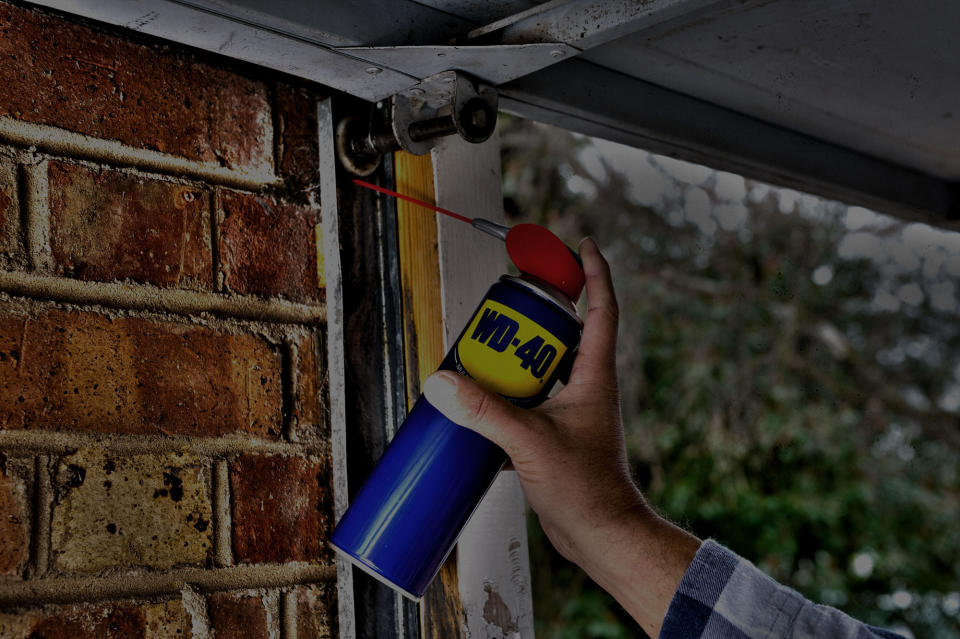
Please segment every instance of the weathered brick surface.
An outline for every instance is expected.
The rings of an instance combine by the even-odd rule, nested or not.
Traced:
[[[337,636],[337,611],[336,588],[332,585],[302,587],[296,591],[297,628],[296,639],[331,639]]]
[[[29,612],[0,612],[0,637],[22,639],[29,638],[31,631],[39,616],[36,612],[31,611]]]
[[[236,560],[241,563],[268,563],[292,561],[329,561],[330,553],[324,542],[328,538],[332,523],[332,501],[328,464],[324,461],[298,457],[244,454],[232,463],[230,469],[230,482],[232,502],[233,548]]]
[[[58,273],[85,280],[107,281],[127,278],[156,285],[211,290],[213,281],[210,229],[210,194],[199,188],[105,170],[100,171],[61,162],[50,162],[48,166],[51,250]]]
[[[268,621],[265,607],[261,597],[236,593],[216,593],[208,597],[208,614],[212,628],[215,632],[217,639],[270,639],[271,635],[267,626]]]
[[[115,566],[141,566],[155,568],[168,568],[179,565],[204,565],[211,555],[212,536],[208,473],[204,461],[191,455],[170,453],[153,455],[120,456],[107,451],[84,449],[60,459],[56,476],[57,502],[54,507],[51,527],[53,559],[57,568],[69,571],[92,572]]]
[[[253,171],[271,171],[273,138],[268,88],[262,83],[198,61],[193,57],[161,45],[146,46],[54,16],[3,3],[0,11],[0,86],[16,89],[0,91],[0,114],[29,122],[50,125],[101,138],[116,140],[134,146]]]
[[[276,118],[280,149],[279,165],[281,176],[285,179],[289,190],[304,198],[314,189],[318,187],[319,157],[317,107],[317,96],[309,90],[279,82],[276,87]]]
[[[19,220],[19,212],[16,164],[9,158],[0,155],[0,268],[9,265],[11,261],[22,254],[20,248],[18,236]]]
[[[195,635],[273,639],[281,629],[276,591],[266,601],[244,575],[224,570],[223,593],[192,594],[190,614],[179,599],[141,597],[134,583],[182,567],[207,569],[221,564],[309,562],[330,566],[333,558],[325,543],[334,523],[327,433],[324,334],[302,325],[264,329],[229,320],[185,319],[131,309],[109,310],[53,292],[52,277],[91,282],[82,289],[110,294],[99,282],[129,281],[131,293],[174,299],[179,295],[152,287],[275,297],[321,305],[326,295],[317,277],[316,210],[319,165],[317,87],[261,78],[250,67],[19,2],[0,2],[0,119],[42,125],[45,142],[0,146],[0,270],[39,268],[32,293],[0,298],[0,431],[30,428],[38,450],[0,454],[0,598],[14,596],[30,579],[63,580],[65,591],[0,612],[0,639],[182,639]],[[336,637],[336,585],[287,585],[298,620],[286,633],[303,639]],[[103,155],[102,139],[175,157],[158,176]],[[62,604],[58,598],[87,599],[72,580],[91,575],[108,583],[116,601]],[[246,173],[232,181],[206,182],[196,164],[184,176],[166,175],[185,159]],[[265,454],[255,441],[286,436],[312,453]],[[224,449],[210,440],[184,445],[161,437],[215,437],[233,435]],[[275,175],[283,180],[257,194],[241,192],[239,184],[273,182]],[[63,431],[104,434],[75,443]],[[211,470],[229,462],[227,487]],[[37,473],[34,455],[50,461]],[[101,150],[83,151],[84,136]]]
[[[290,437],[295,441],[314,442],[327,440],[325,405],[321,394],[325,392],[325,374],[321,364],[323,358],[320,352],[321,345],[319,335],[312,333],[295,341],[291,350],[295,363],[293,385],[293,413],[290,430]]]
[[[282,358],[278,349],[257,336],[220,333],[204,327],[128,317],[112,319],[96,313],[50,310],[32,315],[0,313],[0,407],[0,429],[35,428],[141,434],[190,435],[212,436],[239,431],[263,437],[277,437],[282,419]]]
[[[316,225],[319,215],[312,209],[282,203],[273,198],[235,192],[224,192],[222,196],[223,221],[220,228],[219,249],[225,287],[231,291],[271,296],[281,296],[300,301],[318,300],[318,287],[316,269]]]
[[[30,515],[27,484],[21,473],[17,473],[5,455],[0,451],[0,575],[20,575],[29,557],[29,531]]]
[[[127,602],[87,605],[64,606],[43,610],[30,610],[16,613],[0,614],[0,637],[12,639],[187,639],[192,638],[191,619],[179,600],[156,604],[139,604]]]

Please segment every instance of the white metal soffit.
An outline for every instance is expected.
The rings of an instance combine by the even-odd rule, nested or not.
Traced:
[[[960,3],[936,0],[905,3],[894,0],[553,0],[545,3],[534,0],[353,0],[45,0],[33,0],[39,4],[240,59],[327,85],[370,101],[382,100],[444,69],[462,70],[498,88],[504,110],[571,129],[909,217],[955,227],[960,221],[960,61],[956,30],[960,22]]]

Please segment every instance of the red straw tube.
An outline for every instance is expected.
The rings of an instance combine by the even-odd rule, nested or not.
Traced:
[[[454,212],[406,195],[397,192],[359,179],[354,179],[353,182],[360,186],[398,198],[449,216],[461,221],[468,223],[472,223],[472,219]]]

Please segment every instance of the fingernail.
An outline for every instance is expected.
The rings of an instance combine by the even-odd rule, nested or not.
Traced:
[[[597,245],[593,238],[589,236],[583,238],[579,244],[578,249],[581,250],[587,245],[595,249]]]
[[[447,384],[455,387],[457,382],[455,374],[450,372],[444,371],[440,371],[435,374],[435,378],[443,381]]]
[[[456,380],[454,374],[446,371],[440,371],[430,376],[426,381],[424,387],[424,391],[426,392],[428,388],[432,387],[436,390],[441,391],[448,391],[452,388],[456,388]]]

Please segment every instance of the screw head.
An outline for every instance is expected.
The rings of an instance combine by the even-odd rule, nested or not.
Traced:
[[[373,75],[382,72],[382,69],[378,67],[369,67],[365,69],[366,73]]]
[[[554,58],[559,58],[564,56],[564,52],[563,51],[558,49],[555,49],[550,51],[550,56]]]

